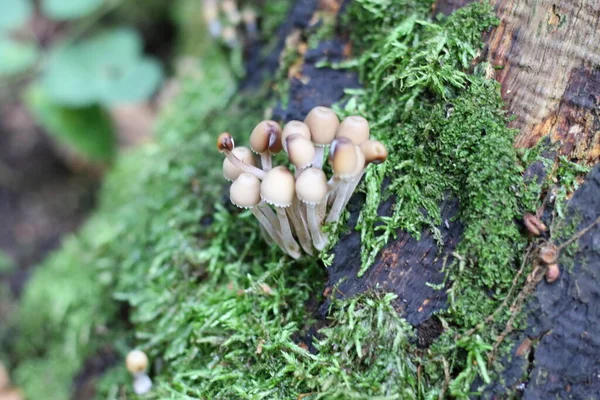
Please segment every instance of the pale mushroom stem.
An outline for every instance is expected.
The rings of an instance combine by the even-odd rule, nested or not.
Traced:
[[[337,193],[337,189],[339,188],[341,180],[339,179],[334,176],[329,179],[329,180],[327,184],[328,186],[327,200],[324,202],[320,203],[320,207],[322,204],[327,205],[332,205],[336,197]]]
[[[351,186],[352,186],[352,182],[343,181],[339,184],[336,196],[328,216],[327,215],[326,223],[334,222],[338,221],[343,210],[347,202],[346,198],[350,198],[348,192]]]
[[[314,247],[320,251],[324,249],[328,241],[327,235],[321,232],[319,220],[317,216],[317,205],[306,205],[307,212],[308,224],[309,228],[312,238]]]
[[[240,169],[244,172],[250,173],[254,175],[258,178],[262,180],[266,176],[266,172],[261,169],[252,166],[245,163],[236,156],[230,151],[225,152],[225,153],[228,160],[236,167]]]
[[[261,158],[261,164],[263,171],[267,172],[272,169],[272,160],[271,153],[267,151],[268,152],[262,153],[260,154]]]
[[[313,250],[309,231],[303,215],[302,204],[298,199],[299,198],[294,198],[292,206],[289,209],[289,214],[293,224],[301,246],[305,252],[312,256]]]
[[[251,208],[252,212],[262,226],[270,237],[280,248],[285,249],[283,241],[278,228],[278,221],[276,216],[274,212],[267,206],[261,204],[261,205]]]
[[[319,146],[315,146],[315,153],[314,158],[312,163],[312,167],[322,169],[324,158],[324,147]]]
[[[134,392],[138,395],[143,395],[149,393],[152,388],[152,382],[148,375],[144,372],[139,372],[134,375],[134,382],[133,386],[134,388]]]
[[[335,199],[329,215],[327,219],[327,223],[328,222],[338,221],[339,217],[349,201],[360,182],[366,171],[364,168],[360,175],[359,175],[350,181],[342,183]]]
[[[279,222],[281,229],[281,236],[283,241],[284,247],[283,247],[292,258],[297,259],[301,256],[300,247],[293,237],[285,209],[281,207],[276,207],[276,211]]]

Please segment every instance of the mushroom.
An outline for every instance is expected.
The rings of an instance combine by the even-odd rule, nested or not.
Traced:
[[[309,140],[311,139],[311,131],[305,123],[300,121],[292,120],[287,123],[284,127],[282,132],[281,139],[284,149],[287,153],[287,147],[286,140],[287,142],[287,137],[294,134],[298,134],[304,137]]]
[[[316,147],[315,157],[312,164],[315,168],[322,168],[324,155],[324,148],[330,145],[334,139],[340,123],[338,118],[334,111],[326,107],[319,106],[314,108],[309,112],[304,121],[310,130],[312,140]]]
[[[383,162],[387,159],[388,155],[387,149],[381,142],[374,140],[367,140],[360,145],[361,150],[365,156],[365,160],[366,164],[379,164]]]
[[[273,240],[283,249],[283,243],[278,230],[278,226],[277,217],[269,207],[261,205],[260,190],[261,183],[257,177],[249,173],[241,173],[230,187],[230,199],[233,204],[239,208],[250,209],[253,214],[258,220],[269,236]]]
[[[224,177],[230,182],[236,180],[241,173],[243,172],[242,169],[232,164],[232,163],[227,157],[223,161],[223,166],[222,168]],[[255,160],[253,155],[251,151],[246,147],[239,146],[241,147],[235,147],[232,151],[233,155],[246,164],[251,166],[255,166]]]
[[[320,226],[321,222],[317,214],[317,205],[325,203],[325,199],[328,192],[327,178],[324,172],[318,168],[306,168],[298,177],[296,181],[296,189],[297,197],[306,205],[308,225],[309,230],[312,237],[314,247],[320,251],[327,245],[327,235],[321,232]]]
[[[209,34],[214,38],[220,37],[221,33],[222,27],[220,22],[218,18],[218,11],[217,0],[203,0],[203,13],[205,21],[208,25]]]
[[[242,18],[236,3],[234,0],[223,0],[221,4],[222,9],[230,23],[234,26],[238,25],[241,21]]]
[[[257,20],[256,12],[251,8],[247,7],[242,12],[242,18],[244,22],[247,34],[251,39],[255,39],[258,35]]]
[[[369,140],[370,130],[368,121],[364,117],[358,116],[349,116],[342,121],[339,126],[336,133],[336,138],[345,137],[351,140],[354,144],[359,146],[366,141]]]
[[[345,205],[345,199],[353,177],[357,176],[357,170],[360,171],[364,165],[359,164],[359,160],[363,160],[359,156],[359,152],[350,139],[343,137],[335,139],[331,146],[331,150],[329,160],[333,170],[334,176],[330,185],[331,191],[337,190],[332,207],[326,221],[331,222],[338,220]]]
[[[286,149],[290,161],[296,168],[296,175],[302,170],[311,166],[315,155],[315,148],[310,140],[300,134],[292,134],[286,137]]]
[[[556,281],[560,276],[560,269],[558,265],[559,264],[554,263],[549,265],[548,264],[548,268],[545,274],[546,281],[550,284]]]
[[[256,176],[257,178],[262,179],[266,176],[266,172],[260,169],[246,163],[239,159],[233,152],[235,146],[234,141],[232,137],[229,133],[225,132],[220,135],[217,140],[217,147],[220,152],[225,154],[225,155],[232,165],[238,168],[244,172],[250,173]]]
[[[288,169],[282,166],[278,166],[270,170],[262,181],[260,193],[262,200],[274,206],[275,208],[281,230],[281,236],[285,250],[294,258],[298,258],[300,248],[293,236],[287,215],[285,209],[292,205],[295,194],[295,182],[294,177]]]
[[[274,121],[266,120],[259,123],[252,132],[250,138],[250,146],[253,151],[261,156],[261,164],[264,171],[269,171],[272,167],[272,161],[271,154],[279,153],[282,149],[282,130],[279,124]]]
[[[148,393],[152,387],[152,382],[146,373],[149,363],[147,355],[142,350],[133,350],[127,354],[126,361],[126,366],[128,370],[134,377],[134,392],[138,395],[142,395]]]

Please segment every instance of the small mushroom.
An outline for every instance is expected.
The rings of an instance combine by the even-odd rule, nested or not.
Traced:
[[[282,130],[279,124],[274,121],[266,120],[259,123],[252,132],[250,138],[250,146],[253,151],[261,156],[261,164],[264,171],[269,171],[272,167],[272,159],[271,154],[279,153],[282,149]]]
[[[152,382],[146,373],[149,363],[147,355],[140,350],[133,350],[127,354],[126,361],[126,366],[128,370],[134,377],[134,392],[139,395],[147,394],[152,388]]]
[[[336,133],[340,123],[338,117],[332,109],[325,107],[319,106],[312,109],[308,114],[304,121],[309,128],[311,133],[311,138],[316,147],[315,158],[312,164],[317,168],[321,168],[323,164],[324,152],[324,148],[330,145],[335,138]]]
[[[300,254],[300,248],[293,236],[287,215],[285,209],[292,205],[295,194],[295,182],[294,177],[288,169],[282,166],[278,166],[270,170],[266,175],[261,184],[261,199],[275,207],[281,230],[281,235],[285,250],[294,258],[299,258]]]
[[[218,38],[221,34],[222,27],[220,22],[218,18],[218,9],[217,0],[203,0],[203,15],[206,22],[208,26],[209,34],[214,38]]]
[[[321,169],[315,168],[306,168],[298,177],[296,181],[296,192],[298,197],[306,206],[307,213],[308,227],[312,237],[314,247],[320,251],[327,245],[327,236],[320,229],[321,223],[317,214],[317,206],[325,201],[328,190],[327,179],[325,174]]]
[[[291,134],[286,139],[286,147],[289,159],[296,168],[297,173],[302,170],[312,165],[315,153],[315,148],[310,140],[299,134]]]
[[[287,146],[286,142],[288,136],[295,134],[301,135],[302,136],[309,140],[311,139],[311,133],[309,127],[305,123],[300,121],[292,120],[285,125],[281,137],[282,143],[285,151],[287,152]]]
[[[236,26],[241,22],[242,18],[236,3],[234,0],[222,0],[221,7],[231,25]]]
[[[262,170],[251,165],[247,164],[238,158],[233,152],[235,146],[234,141],[232,137],[229,133],[225,132],[220,135],[217,140],[217,147],[220,152],[225,154],[225,155],[232,165],[238,168],[244,172],[250,173],[256,176],[257,178],[262,179],[266,176],[266,172]]]
[[[278,230],[279,225],[276,216],[268,206],[262,206],[260,193],[261,187],[261,183],[257,177],[248,173],[241,173],[230,187],[230,199],[233,204],[240,208],[250,209],[259,222],[263,227],[272,240],[274,240],[279,246],[283,248],[283,242]]]
[[[232,164],[228,158],[223,159],[223,166],[222,168],[224,177],[230,182],[236,180],[239,175],[243,172],[240,168]],[[251,151],[246,147],[239,146],[241,147],[235,147],[232,151],[233,155],[235,156],[244,163],[251,166],[255,166],[255,160],[253,155]]]
[[[359,164],[359,158],[356,147],[349,138],[342,137],[335,139],[331,146],[331,150],[329,159],[334,175],[333,181],[330,185],[332,189],[337,191],[333,205],[325,222],[333,222],[338,220],[343,210],[345,204],[345,200],[348,196],[347,192],[351,184],[352,178],[356,176],[357,170],[361,170],[365,164]]]
[[[554,263],[549,265],[548,266],[545,275],[546,280],[548,283],[552,283],[556,281],[560,276],[560,270],[558,264]]]
[[[369,140],[370,130],[368,121],[364,117],[358,116],[349,116],[342,121],[339,126],[336,133],[336,138],[344,137],[349,139],[356,145],[360,145],[366,141]]]
[[[557,246],[551,243],[548,243],[540,248],[539,253],[539,257],[541,261],[548,265],[556,263],[558,256],[558,250]]]
[[[252,8],[246,7],[242,12],[242,18],[244,22],[246,31],[250,39],[254,39],[258,37],[257,17],[256,12]]]
[[[367,165],[372,163],[373,164],[379,164],[383,162],[387,159],[388,155],[387,149],[381,142],[374,140],[368,140],[359,145],[365,157],[365,161]]]
[[[543,232],[547,230],[546,225],[538,218],[532,214],[526,213],[523,217],[523,222],[525,226],[531,235],[535,236],[539,236]]]

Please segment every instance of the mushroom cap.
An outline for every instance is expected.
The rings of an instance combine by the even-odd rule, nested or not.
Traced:
[[[223,153],[224,152],[232,151],[234,149],[235,145],[233,137],[227,132],[223,132],[225,133],[221,133],[217,139],[217,145],[218,151]]]
[[[298,134],[310,140],[311,138],[311,132],[308,126],[303,122],[295,120],[290,121],[284,126],[281,138],[284,149],[287,151],[286,143],[287,137],[293,134]]]
[[[239,146],[241,147],[236,147],[232,150],[232,154],[239,158],[243,162],[249,165],[256,166],[256,162],[252,153],[247,147]],[[235,181],[242,172],[242,170],[231,163],[226,157],[223,162],[223,166],[222,168],[224,177],[230,181]]]
[[[260,121],[251,133],[249,142],[252,150],[257,153],[264,153],[268,151],[271,153],[279,153],[282,149],[282,130],[280,126],[277,122],[270,120]]]
[[[334,140],[339,124],[339,119],[333,110],[326,107],[319,106],[312,109],[308,114],[304,121],[310,129],[312,140],[317,146],[323,147],[329,145]]]
[[[374,140],[367,140],[360,145],[361,150],[365,156],[366,164],[370,164],[371,163],[375,164],[379,164],[386,160],[388,156],[388,152],[385,146],[381,142]]]
[[[251,208],[259,204],[261,200],[260,196],[261,186],[260,180],[255,175],[248,173],[241,173],[230,187],[230,199],[233,204],[241,208]]]
[[[557,246],[551,243],[541,247],[539,251],[539,256],[542,261],[546,264],[550,265],[551,264],[556,263],[556,262],[558,258],[558,250]]]
[[[260,195],[263,200],[268,203],[277,207],[289,207],[292,203],[295,193],[295,179],[291,172],[286,168],[282,166],[278,166],[269,171],[261,183]]]
[[[311,167],[303,171],[296,179],[296,193],[298,198],[303,202],[310,205],[315,205],[320,203],[326,196],[328,191],[327,178],[324,172],[320,169]]]
[[[554,263],[549,265],[547,270],[545,274],[546,281],[549,283],[552,283],[556,281],[560,276],[560,269],[558,265],[559,264]]]
[[[356,145],[360,145],[365,141],[369,140],[370,130],[368,121],[364,117],[360,116],[349,116],[342,121],[339,126],[336,133],[336,138],[343,137],[349,138]]]
[[[139,350],[133,350],[127,354],[126,359],[126,366],[129,372],[133,374],[137,374],[138,373],[143,372],[147,369],[149,362],[147,355],[143,351]]]
[[[304,169],[311,165],[315,155],[315,148],[312,142],[305,137],[299,134],[291,134],[286,139],[286,146],[289,158],[290,161],[299,169]]]
[[[342,137],[333,141],[330,152],[329,161],[335,175],[344,180],[353,177],[357,169],[358,161],[357,153],[354,145],[350,139]]]

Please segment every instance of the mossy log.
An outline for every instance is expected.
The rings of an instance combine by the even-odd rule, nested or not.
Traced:
[[[486,75],[501,83],[501,93],[511,120],[509,126],[518,130],[514,143],[516,148],[533,148],[543,143],[552,148],[551,161],[563,156],[577,163],[593,166],[600,160],[600,57],[600,32],[597,28],[600,20],[600,9],[597,4],[582,1],[569,3],[543,2],[520,2],[501,0],[493,4],[500,24],[484,35],[485,46],[475,61],[489,61]],[[569,256],[574,262],[569,269],[563,267],[560,281],[552,285],[541,282],[525,308],[528,316],[528,327],[511,331],[510,340],[516,342],[512,355],[503,361],[507,365],[501,381],[492,384],[484,394],[487,398],[500,398],[510,392],[523,392],[526,398],[583,397],[600,393],[600,381],[598,313],[592,312],[600,298],[590,282],[600,283],[600,256],[597,245],[600,240],[600,227],[595,227],[581,239],[576,253]],[[329,268],[325,294],[336,292],[338,297],[351,297],[361,293],[377,290],[397,293],[396,309],[407,321],[418,327],[419,345],[429,346],[444,329],[434,313],[447,307],[447,293],[435,286],[444,285],[443,266],[454,262],[454,252],[463,232],[463,224],[456,218],[457,202],[451,195],[442,204],[441,243],[426,229],[418,240],[402,230],[381,252],[376,261],[361,278],[357,276],[361,266],[360,233],[353,231],[363,198],[358,194],[351,205],[350,234],[343,236],[334,250],[334,264]],[[342,97],[339,88],[354,85],[354,78],[346,72],[314,67],[315,60],[337,61],[343,58],[349,44],[339,36],[305,55],[303,67],[292,80],[289,104],[276,115],[284,119],[301,119],[313,105],[334,103]],[[587,178],[588,182],[572,198],[569,208],[571,217],[578,215],[578,228],[591,223],[600,215],[600,169],[596,168]],[[440,0],[433,6],[433,12],[448,15],[472,1]],[[330,303],[328,299],[320,307],[321,317],[325,317]],[[378,210],[385,216],[391,206],[389,201]]]

